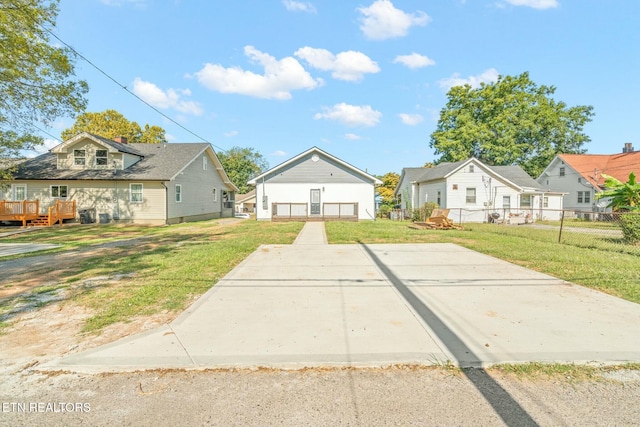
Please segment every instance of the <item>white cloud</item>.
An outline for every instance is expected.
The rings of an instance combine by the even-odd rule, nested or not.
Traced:
[[[330,107],[323,107],[324,113],[318,113],[314,115],[314,119],[326,119],[335,120],[347,126],[375,126],[379,121],[382,115],[382,113],[371,108],[371,106],[357,106],[344,103],[340,103]]]
[[[395,58],[393,62],[396,63],[400,63],[412,69],[420,68],[435,65],[435,61],[426,56],[414,52],[409,55],[400,55]]]
[[[368,39],[381,40],[392,38],[405,36],[412,26],[424,26],[430,21],[430,17],[425,13],[420,11],[410,14],[394,7],[393,3],[389,0],[376,0],[368,7],[362,7],[357,10],[363,15],[360,28]]]
[[[412,114],[400,113],[402,114],[398,114],[398,115],[404,124],[409,125],[416,125],[423,121],[424,119],[422,115],[418,114]]]
[[[276,151],[271,153],[270,155],[279,157],[283,157],[287,155],[288,154],[284,151],[280,150],[276,150]]]
[[[544,9],[555,8],[559,6],[558,0],[504,0],[508,3],[515,6],[523,6],[530,7],[536,9]]]
[[[227,137],[233,137],[239,134],[239,132],[235,130],[232,131],[224,133],[224,136]]]
[[[282,0],[282,4],[284,5],[286,9],[290,11],[299,12],[316,13],[317,11],[311,3],[307,2],[303,2],[291,0]]]
[[[245,46],[244,53],[250,60],[264,67],[264,74],[257,74],[251,71],[244,70],[238,67],[226,68],[220,65],[207,63],[201,70],[195,73],[199,82],[209,89],[223,93],[231,93],[269,99],[287,100],[292,98],[291,91],[302,89],[310,90],[322,85],[322,80],[313,78],[294,57],[286,57],[279,60],[268,54],[259,51],[252,46]]]
[[[353,133],[348,133],[344,135],[345,139],[352,140],[360,140],[361,138],[361,136]]]
[[[191,92],[187,89],[179,92],[173,89],[163,90],[153,83],[144,81],[140,78],[136,77],[133,83],[133,93],[138,96],[151,105],[160,109],[167,109],[172,108],[180,112],[198,116],[204,112],[198,102],[181,100],[181,96],[190,96]]]
[[[497,70],[495,68],[491,68],[476,76],[470,76],[465,79],[460,77],[459,73],[455,73],[450,77],[443,79],[438,82],[441,88],[448,91],[451,87],[458,86],[469,85],[473,88],[478,88],[481,83],[495,83],[498,79],[499,75]]]
[[[326,71],[332,71],[332,77],[340,80],[351,81],[358,81],[362,79],[366,73],[378,73],[380,69],[376,62],[372,60],[366,55],[360,52],[354,51],[349,51],[341,52],[336,55],[325,49],[321,49],[308,47],[304,47],[297,50],[294,55],[304,60],[310,65],[315,68]]]

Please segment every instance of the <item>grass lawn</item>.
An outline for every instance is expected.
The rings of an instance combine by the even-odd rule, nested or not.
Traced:
[[[181,311],[192,301],[207,290],[262,244],[291,244],[302,227],[303,223],[268,223],[253,221],[240,221],[232,224],[214,220],[160,227],[125,225],[72,226],[39,230],[14,237],[1,239],[2,243],[17,242],[55,243],[63,246],[55,252],[82,249],[89,250],[92,245],[135,239],[135,244],[104,249],[71,266],[65,273],[55,290],[67,292],[66,302],[89,307],[95,313],[85,324],[85,331],[100,331],[103,327],[141,315],[148,315],[165,311]],[[36,288],[26,295],[0,300],[0,316],[11,311],[13,305],[22,303],[40,291]]]
[[[66,302],[91,308],[94,314],[86,322],[85,331],[98,332],[106,326],[142,315],[149,315],[166,311],[179,312],[207,290],[262,244],[291,244],[301,229],[304,223],[275,223],[251,221],[228,222],[214,220],[160,227],[128,225],[87,225],[45,229],[1,239],[0,242],[28,242],[61,244],[60,249],[21,256],[26,257],[70,250],[88,251],[88,255],[66,269],[56,285],[40,286],[48,292],[64,292]],[[569,281],[606,292],[640,304],[640,257],[632,254],[558,244],[555,231],[523,227],[507,227],[515,233],[501,233],[498,226],[490,224],[467,224],[464,230],[416,230],[408,228],[408,222],[380,220],[373,222],[328,222],[324,225],[331,244],[380,243],[427,243],[442,242],[453,243]],[[22,293],[19,297],[0,300],[0,322],[11,322],[2,315],[10,312],[15,304],[33,295]],[[132,239],[134,244],[112,247],[91,253],[91,246]],[[54,273],[58,266],[52,265],[50,273]],[[30,293],[37,294],[40,289],[34,288]]]

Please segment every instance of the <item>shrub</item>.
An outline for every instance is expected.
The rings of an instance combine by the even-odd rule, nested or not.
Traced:
[[[439,207],[436,202],[426,202],[422,207],[412,210],[411,218],[413,222],[421,222],[425,220],[430,217],[433,210]]]
[[[620,224],[623,234],[625,242],[631,244],[640,244],[640,212],[636,213],[627,213],[620,216]]]

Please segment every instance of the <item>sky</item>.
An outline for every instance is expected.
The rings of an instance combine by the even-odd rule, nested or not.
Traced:
[[[428,144],[452,85],[494,83],[499,75],[518,75],[526,71],[535,84],[557,87],[554,98],[570,106],[593,105],[595,117],[583,130],[592,140],[584,147],[592,154],[620,153],[626,141],[640,149],[640,25],[640,0],[288,0],[61,0],[55,35],[87,59],[76,59],[76,76],[89,82],[88,112],[116,109],[131,121],[164,127],[170,143],[209,141],[217,152],[240,146],[255,149],[273,167],[315,146],[371,174],[400,173],[403,167],[418,167],[437,159]],[[46,130],[55,137],[73,124],[74,118],[61,118]],[[46,134],[48,148],[59,143]]]

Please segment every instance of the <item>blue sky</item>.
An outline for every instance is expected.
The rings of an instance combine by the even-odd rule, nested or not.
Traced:
[[[118,110],[130,120],[163,126],[171,142],[210,142],[218,152],[235,146],[255,148],[273,167],[314,145],[372,174],[399,173],[403,167],[416,167],[435,159],[429,141],[452,84],[494,82],[498,75],[515,75],[528,71],[533,82],[557,87],[555,98],[571,105],[593,105],[596,117],[585,129],[592,140],[586,147],[590,153],[617,153],[627,141],[640,150],[639,130],[640,60],[640,1],[634,0],[343,0],[247,0],[225,1],[153,0],[62,0],[55,33],[112,78],[182,126],[174,124],[130,94],[88,63],[78,58],[76,74],[90,84],[88,111]],[[72,118],[61,119],[48,131],[55,136],[74,122]]]

